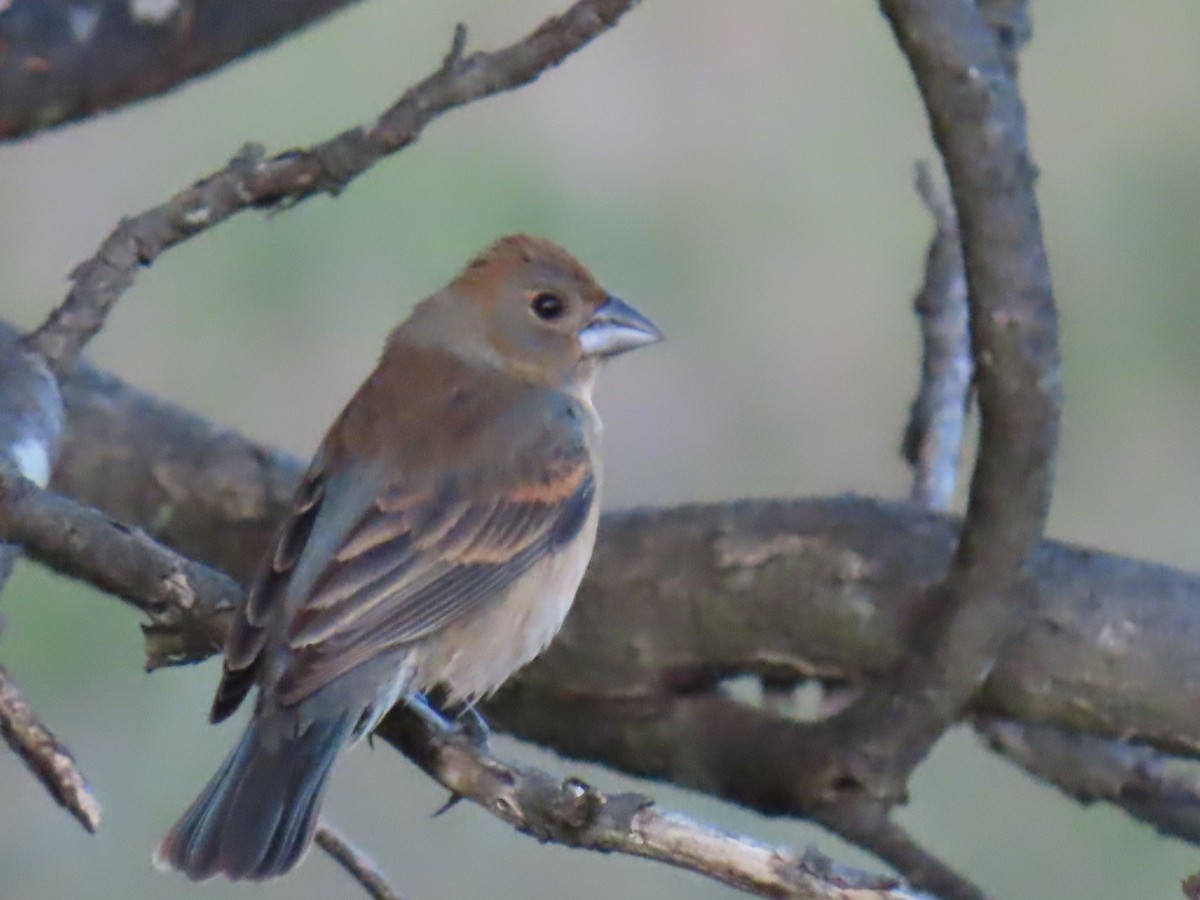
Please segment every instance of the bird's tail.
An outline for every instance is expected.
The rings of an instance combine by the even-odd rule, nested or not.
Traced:
[[[313,837],[326,781],[335,759],[350,734],[353,718],[344,717],[334,720],[315,720],[300,734],[269,746],[262,739],[259,722],[252,720],[242,738],[196,800],[163,839],[155,855],[155,864],[162,868],[175,868],[197,882],[220,873],[231,879],[265,879],[286,873],[299,861]]]

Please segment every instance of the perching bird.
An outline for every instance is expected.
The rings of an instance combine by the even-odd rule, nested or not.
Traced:
[[[652,322],[604,290],[572,256],[548,240],[519,235],[499,239],[448,286],[425,300],[389,336],[378,365],[334,422],[313,460],[229,635],[211,719],[219,723],[236,709],[253,686],[258,688],[254,713],[240,742],[159,847],[156,860],[198,881],[219,873],[234,879],[265,879],[295,866],[312,839],[328,774],[341,748],[370,731],[398,699],[420,702],[422,692],[438,687],[452,704],[467,704],[490,693],[546,646],[561,627],[592,552],[598,517],[600,424],[590,399],[597,367],[609,357],[662,339]]]

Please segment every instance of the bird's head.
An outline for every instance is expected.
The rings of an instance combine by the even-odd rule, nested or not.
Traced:
[[[662,340],[663,336],[655,325],[623,301],[605,292],[586,268],[560,247],[545,239],[520,234],[500,238],[469,264],[449,286],[420,304],[404,328],[415,338],[438,342],[471,364],[496,368],[546,384],[590,384],[598,362],[618,354]]]

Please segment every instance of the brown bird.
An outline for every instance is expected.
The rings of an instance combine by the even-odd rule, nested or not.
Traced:
[[[651,321],[605,291],[573,257],[548,240],[520,235],[499,239],[448,286],[425,300],[388,337],[379,363],[334,422],[313,459],[231,630],[210,719],[220,723],[257,687],[254,713],[241,740],[197,799],[164,838],[156,859],[198,881],[218,873],[234,879],[262,879],[285,873],[297,863],[312,840],[326,780],[340,749],[369,732],[397,700],[421,704],[424,692],[438,687],[451,705],[470,704],[493,691],[548,644],[564,621],[592,552],[598,517],[600,424],[590,398],[597,369],[604,359],[663,338]]]

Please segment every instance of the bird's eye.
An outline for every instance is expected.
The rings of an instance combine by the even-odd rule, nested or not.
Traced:
[[[540,292],[532,299],[531,307],[536,316],[544,320],[551,320],[559,318],[566,310],[566,305],[563,299],[557,294],[549,292]]]

